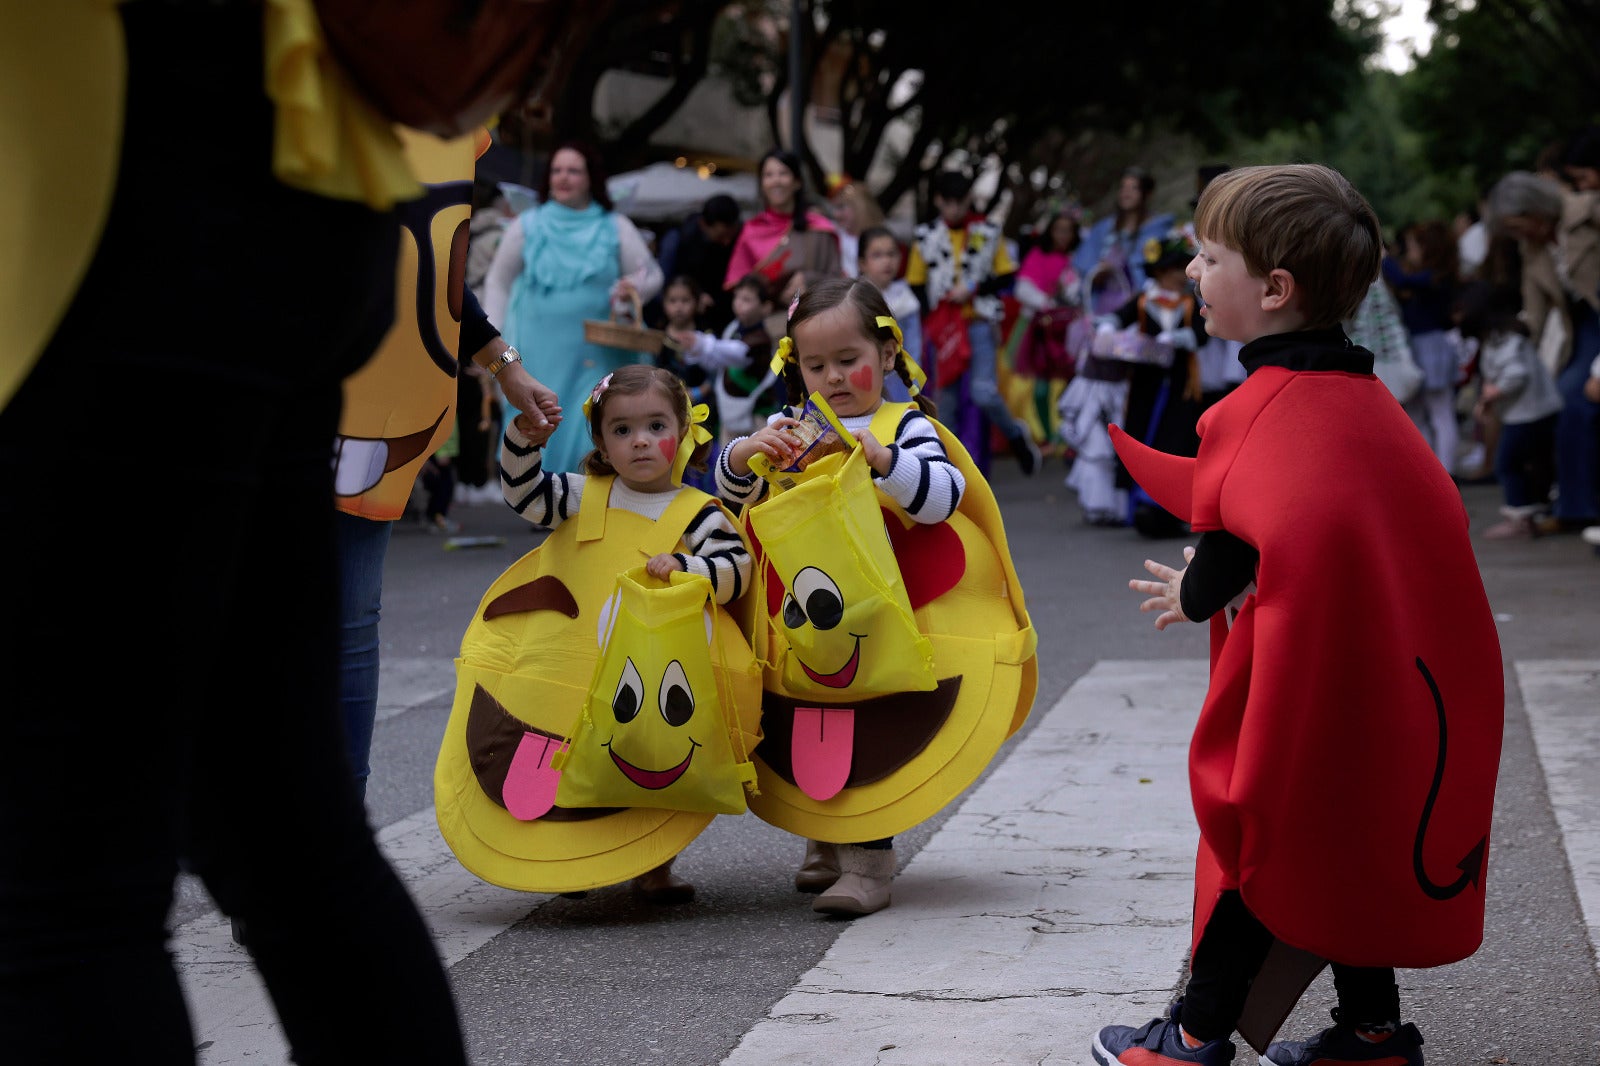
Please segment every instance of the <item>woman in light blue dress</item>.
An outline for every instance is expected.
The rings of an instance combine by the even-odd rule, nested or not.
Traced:
[[[585,340],[583,321],[609,319],[613,303],[630,308],[635,293],[641,305],[654,297],[663,285],[660,268],[633,222],[613,208],[597,154],[586,145],[567,142],[553,152],[537,205],[507,225],[485,280],[487,315],[522,355],[530,372],[556,392],[563,410],[563,421],[545,448],[545,468],[554,471],[575,471],[593,445],[581,414],[582,403],[599,380],[622,365],[652,362],[653,354],[591,344]],[[508,423],[518,412],[509,409],[504,419]]]

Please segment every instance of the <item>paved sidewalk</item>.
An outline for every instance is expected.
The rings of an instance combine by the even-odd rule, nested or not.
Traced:
[[[1102,1024],[1141,1021],[1162,1011],[1177,983],[1189,938],[1196,831],[1187,793],[1187,742],[1206,682],[1204,662],[1100,662],[1070,689],[897,876],[891,908],[853,924],[812,971],[742,1040],[723,1066],[987,1063],[1087,1063],[1089,1041]]]

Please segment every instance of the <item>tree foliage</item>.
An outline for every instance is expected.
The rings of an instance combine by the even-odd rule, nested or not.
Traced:
[[[1421,136],[1425,162],[1437,173],[1461,173],[1479,191],[1510,169],[1532,169],[1542,149],[1569,136],[1600,114],[1600,6],[1589,0],[1434,0],[1429,11],[1438,29],[1432,48],[1404,79],[1401,115]]]
[[[1277,0],[1234,0],[1226,5],[1164,4],[1084,6],[1017,0],[990,11],[943,9],[910,0],[804,0],[799,32],[808,70],[820,56],[838,61],[842,159],[821,160],[808,144],[800,149],[815,186],[836,166],[857,176],[888,169],[892,176],[874,191],[886,207],[923,188],[927,174],[949,164],[998,163],[1004,188],[1024,202],[1064,189],[1087,202],[1105,196],[1136,145],[1179,133],[1202,146],[1218,146],[1340,109],[1360,85],[1362,59],[1373,49],[1376,30],[1371,18],[1349,12],[1342,0],[1285,4]],[[775,144],[783,141],[791,0],[616,0],[611,16],[574,71],[550,139],[578,136],[601,143],[613,170],[647,161],[649,140],[710,69],[730,79],[739,98],[764,101]],[[619,132],[595,129],[594,91],[605,71],[621,68],[666,73],[670,88]],[[890,129],[902,123],[911,131],[908,145],[891,147]],[[507,130],[516,144],[515,116],[507,116]]]

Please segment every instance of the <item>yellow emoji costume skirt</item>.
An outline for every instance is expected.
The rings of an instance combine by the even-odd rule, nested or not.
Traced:
[[[971,784],[1031,711],[1037,687],[1036,641],[992,490],[960,442],[935,420],[945,450],[967,480],[958,511],[942,524],[915,524],[887,495],[876,494],[884,526],[918,632],[908,637],[898,625],[851,627],[850,617],[894,619],[899,611],[852,612],[855,599],[887,597],[851,560],[849,523],[856,521],[839,508],[819,519],[815,499],[803,492],[806,476],[837,477],[850,467],[831,456],[801,474],[797,488],[772,493],[744,514],[756,556],[755,587],[742,608],[753,617],[752,646],[763,663],[762,740],[753,751],[759,789],[749,808],[766,822],[808,838],[841,843],[875,840],[901,833],[939,811]],[[913,664],[922,659],[921,639],[931,644],[934,685],[884,694],[869,679],[885,676],[873,660],[892,657]],[[907,404],[884,403],[870,425],[877,439],[890,440]],[[793,685],[792,659],[819,655],[827,661],[804,663],[805,686]],[[788,543],[780,561],[761,544],[762,529]],[[829,498],[850,498],[846,484]],[[804,524],[805,537],[788,535]]]
[[[642,609],[635,589],[649,581],[636,570],[649,556],[678,548],[682,532],[712,497],[685,487],[658,522],[622,509],[605,507],[613,479],[591,477],[584,488],[587,505],[498,578],[484,595],[462,640],[456,696],[435,769],[436,812],[442,835],[463,866],[485,880],[510,889],[539,892],[580,891],[628,880],[675,856],[710,823],[717,809],[741,809],[735,801],[703,779],[712,759],[701,752],[748,753],[759,740],[760,669],[737,622],[689,582],[677,582],[692,603]],[[620,772],[610,798],[623,798],[630,783],[651,806],[564,806],[563,798],[592,802],[598,764]],[[674,788],[706,810],[672,809]],[[568,760],[585,780],[561,783]],[[659,630],[656,641],[629,639],[642,628]],[[683,738],[669,760],[656,753],[672,746],[669,733]]]

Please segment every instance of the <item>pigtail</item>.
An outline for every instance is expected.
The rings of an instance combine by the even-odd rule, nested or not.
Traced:
[[[912,394],[913,401],[923,414],[932,419],[937,419],[937,405],[925,388],[919,392],[907,365],[903,348],[896,355],[894,369],[897,375],[907,388],[908,393]]]
[[[784,364],[782,377],[786,388],[786,402],[791,408],[798,409],[802,406],[807,396],[804,381],[803,375],[797,362],[791,361]]]

